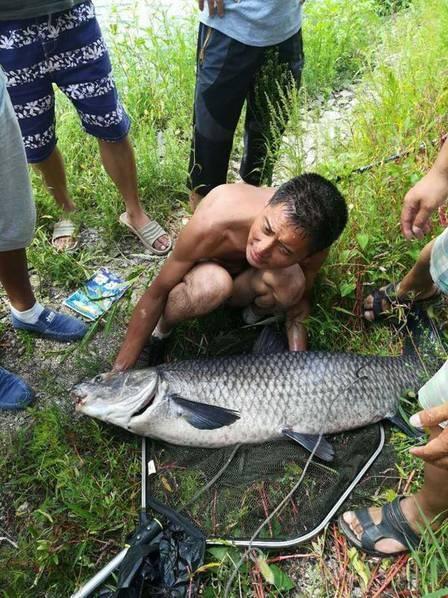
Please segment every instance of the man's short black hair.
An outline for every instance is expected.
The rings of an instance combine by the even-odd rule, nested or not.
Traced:
[[[270,200],[270,205],[279,205],[284,204],[289,219],[296,228],[301,229],[308,239],[310,244],[310,250],[312,254],[327,248],[340,236],[347,222],[348,216],[346,201],[335,185],[320,175],[312,173],[307,173],[295,177],[281,185]]]

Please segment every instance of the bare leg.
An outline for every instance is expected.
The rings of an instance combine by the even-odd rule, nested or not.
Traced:
[[[64,212],[71,212],[76,208],[71,198],[68,190],[64,164],[62,155],[56,146],[50,156],[46,160],[32,165],[42,176],[48,190],[54,198],[56,202]],[[57,249],[62,250],[72,247],[74,242],[72,237],[61,237],[53,242]]]
[[[422,298],[426,295],[431,295],[434,291],[434,284],[430,274],[430,261],[432,248],[434,244],[434,241],[430,241],[422,250],[416,262],[409,272],[404,277],[400,283],[400,295],[407,296],[414,292],[416,298]]]
[[[425,466],[423,487],[417,493],[402,500],[400,504],[402,510],[411,527],[418,533],[424,528],[427,523],[438,517],[434,527],[439,527],[443,519],[448,516],[448,472],[426,462]],[[387,553],[392,553],[408,549],[394,539],[382,539],[375,544],[375,549]],[[346,512],[343,516],[345,521],[349,524],[352,530],[359,538],[362,533],[362,528],[353,512]],[[370,508],[369,511],[375,524],[381,521],[381,508]],[[438,428],[432,430],[431,439],[439,435],[442,429]]]
[[[209,313],[221,305],[230,297],[233,287],[233,280],[227,271],[219,265],[204,263],[193,268],[185,277],[182,283],[178,284],[169,294],[164,313],[158,325],[160,332],[166,333],[176,324],[182,321]]]
[[[134,152],[127,136],[123,139],[116,142],[109,142],[104,140],[98,139],[99,146],[102,162],[106,171],[118,189],[125,203],[127,215],[129,222],[134,228],[139,229],[151,221],[143,209],[138,196],[137,175]],[[160,250],[165,250],[169,245],[169,240],[168,236],[164,235],[154,242],[154,248]]]
[[[74,210],[75,206],[68,191],[64,163],[62,155],[56,146],[50,156],[44,161],[34,164],[33,167],[40,172],[49,191],[52,195],[57,203],[64,211],[69,212]]]
[[[9,300],[12,306],[19,311],[25,311],[33,307],[36,301],[31,286],[28,273],[26,255],[25,249],[13,250],[15,251],[0,252],[0,281],[5,289]]]
[[[417,299],[424,299],[430,297],[435,293],[436,289],[430,274],[430,260],[432,248],[434,241],[430,241],[422,250],[416,262],[409,272],[405,275],[399,284],[398,295],[398,299],[406,299],[410,298]],[[364,316],[369,320],[374,320],[374,315],[372,310],[373,304],[373,295],[366,296],[364,304]],[[385,312],[391,307],[389,301],[384,298],[382,307]]]

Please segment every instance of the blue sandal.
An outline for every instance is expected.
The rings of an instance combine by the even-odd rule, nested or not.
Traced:
[[[80,320],[74,317],[56,312],[52,310],[45,308],[41,314],[38,320],[35,324],[29,324],[21,321],[12,314],[12,321],[14,328],[24,330],[35,333],[44,338],[61,342],[69,342],[81,339],[86,333],[88,329],[87,325]]]
[[[339,529],[347,538],[351,544],[370,555],[382,558],[390,558],[409,551],[418,547],[421,539],[419,535],[411,528],[401,509],[400,502],[405,497],[401,496],[382,507],[382,521],[375,525],[367,508],[356,511],[354,513],[363,529],[360,539],[357,537],[341,514],[338,520],[338,525]],[[409,548],[392,553],[386,553],[381,551],[375,550],[375,544],[382,539],[394,539]]]
[[[24,408],[33,400],[34,394],[32,390],[22,379],[1,367],[0,368],[0,409],[17,410]]]

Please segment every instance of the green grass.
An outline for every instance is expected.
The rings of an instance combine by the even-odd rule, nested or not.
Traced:
[[[438,150],[430,142],[445,131],[448,96],[444,83],[448,66],[448,4],[434,0],[415,0],[407,10],[394,14],[408,2],[368,0],[330,0],[305,3],[304,39],[306,55],[305,88],[287,100],[290,114],[287,135],[291,141],[282,147],[282,169],[287,177],[301,173],[304,155],[300,143],[302,106],[353,81],[359,81],[350,139],[321,137],[328,151],[316,170],[332,178],[406,148],[412,153],[397,164],[382,165],[363,175],[344,176],[340,185],[350,204],[350,224],[333,251],[317,285],[310,329],[313,348],[387,354],[400,351],[400,342],[384,327],[366,329],[360,317],[360,299],[366,285],[400,278],[416,257],[421,243],[408,243],[400,236],[398,223],[403,194],[428,169]],[[139,488],[138,443],[88,419],[75,419],[58,406],[40,409],[42,397],[57,402],[68,392],[57,369],[39,371],[40,398],[25,427],[10,438],[3,433],[6,448],[0,456],[0,485],[5,516],[0,520],[20,548],[0,544],[0,595],[9,598],[28,595],[60,598],[69,594],[114,555],[135,523]],[[120,24],[111,28],[111,43],[115,73],[122,98],[132,118],[141,194],[145,207],[163,223],[176,224],[178,208],[187,205],[186,184],[194,82],[195,20],[181,28],[163,19],[156,29],[125,31]],[[58,138],[65,159],[70,188],[78,208],[75,218],[82,228],[94,228],[101,239],[75,255],[56,255],[46,241],[58,212],[36,175],[32,176],[38,209],[38,231],[28,254],[39,296],[56,302],[112,256],[129,253],[117,220],[122,208],[121,200],[100,165],[95,141],[82,133],[76,114],[62,95],[58,93]],[[220,353],[241,347],[240,323],[225,311],[204,321],[185,324],[173,340],[172,354],[189,356]],[[97,336],[55,356],[62,371],[74,369],[80,377],[93,375],[107,360],[98,345],[107,345],[109,353],[122,334],[132,305],[129,297],[93,331]],[[417,580],[420,594],[430,596],[448,584],[446,566],[448,531],[446,524],[411,558],[408,574]],[[325,564],[324,556],[338,557],[331,533],[311,545],[312,557],[299,567],[293,559],[288,566],[289,576],[296,581],[306,578],[306,596],[336,595],[340,582]],[[208,555],[208,559],[223,563],[206,574],[204,596],[221,596],[237,557],[234,552]],[[401,478],[405,480],[417,466],[412,489],[421,483],[421,464],[408,457],[402,435],[395,435]],[[242,595],[252,596],[260,577],[251,560],[240,569],[235,588],[240,584]],[[124,264],[123,275],[139,276],[137,296],[153,276],[157,268]],[[360,556],[360,563],[352,556],[347,572],[347,588],[358,585],[363,567],[374,568]],[[36,343],[26,334],[17,339],[25,362],[36,352]],[[263,581],[266,595],[279,596],[279,590]],[[429,144],[422,154],[416,151],[421,143]],[[386,575],[392,564],[388,562],[381,571]]]
[[[303,29],[306,64],[304,75],[304,84],[309,96],[325,96],[335,89],[339,89],[359,77],[366,64],[366,57],[377,42],[382,25],[382,20],[378,13],[378,3],[373,0],[361,0],[355,3],[348,0],[328,0],[324,2],[311,2],[304,6],[305,19]]]
[[[72,415],[64,414],[55,407],[33,413],[33,425],[20,431],[13,443],[3,451],[0,460],[0,482],[8,504],[3,515],[12,536],[19,538],[19,549],[0,551],[0,595],[9,597],[24,596],[31,590],[35,596],[64,596],[78,583],[94,573],[96,564],[106,551],[116,551],[136,522],[140,487],[139,444],[135,438],[115,434],[92,420],[74,420]]]

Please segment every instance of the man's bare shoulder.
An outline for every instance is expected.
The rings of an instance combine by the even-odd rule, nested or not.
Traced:
[[[213,189],[201,202],[194,216],[212,223],[219,227],[242,218],[246,219],[250,215],[256,216],[275,191],[274,189],[266,188],[259,188],[243,183],[235,183],[231,184],[223,184]]]

